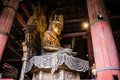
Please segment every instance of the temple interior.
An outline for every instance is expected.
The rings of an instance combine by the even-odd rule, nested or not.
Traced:
[[[64,47],[68,47],[73,49],[73,51],[78,53],[75,57],[85,60],[89,61],[91,67],[94,62],[94,56],[89,54],[92,52],[93,54],[93,49],[89,43],[91,40],[92,39],[88,38],[90,29],[89,18],[88,13],[87,4],[86,0],[19,0],[19,5],[17,11],[16,9],[16,14],[14,19],[13,20],[12,26],[10,31],[8,35],[8,38],[6,46],[5,46],[1,61],[0,66],[0,70],[1,78],[12,78],[16,80],[19,80],[20,75],[22,67],[23,62],[22,59],[23,55],[22,42],[25,41],[25,26],[28,20],[33,14],[34,12],[33,7],[39,6],[43,8],[39,10],[41,11],[36,11],[38,15],[43,13],[43,9],[46,17],[46,25],[47,29],[49,25],[49,20],[50,16],[55,14],[57,15],[62,14],[64,17],[63,29],[60,36],[61,37],[60,42],[61,46]],[[110,25],[117,49],[117,51],[119,59],[120,61],[120,8],[120,0],[103,0],[109,21]],[[85,72],[80,72],[80,78],[84,80],[87,79],[91,79],[91,73],[89,70]],[[0,13],[2,13],[3,9],[9,7],[5,5],[10,1],[12,0],[0,0]],[[31,80],[31,78],[32,74],[28,73],[25,74],[25,79],[23,80]],[[41,48],[36,47],[36,50],[40,53]],[[40,54],[35,54],[38,55],[42,55]],[[6,24],[9,25],[9,24],[10,23]],[[0,33],[1,35],[1,31]]]

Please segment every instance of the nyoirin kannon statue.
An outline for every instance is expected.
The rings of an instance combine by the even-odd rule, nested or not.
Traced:
[[[51,55],[49,54],[56,54],[54,53],[59,54],[65,53],[70,54],[73,52],[71,52],[72,50],[73,49],[65,48],[60,47],[59,37],[61,32],[63,29],[63,16],[62,15],[56,16],[55,14],[54,19],[53,21],[50,21],[49,29],[44,33],[43,44],[43,54],[42,52],[43,56],[45,54]]]
[[[58,51],[60,47],[60,45],[59,41],[58,36],[60,36],[61,31],[63,28],[63,21],[57,20],[55,15],[55,20],[50,22],[49,29],[45,32],[43,42],[43,49],[46,51]],[[62,18],[63,18],[63,16],[59,16]]]
[[[61,15],[55,15],[53,20],[50,21],[49,27],[47,31],[45,31],[43,39],[42,48],[42,52],[40,56],[34,56],[30,59],[27,62],[26,73],[29,72],[30,72],[34,75],[33,76],[32,80],[80,80],[80,77],[79,72],[84,72],[89,69],[89,65],[88,61],[77,58],[73,56],[72,56],[74,52],[72,52],[72,49],[68,48],[64,48],[60,46],[59,37],[61,32],[63,28],[63,16]]]

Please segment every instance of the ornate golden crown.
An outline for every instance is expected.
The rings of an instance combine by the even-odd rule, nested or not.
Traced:
[[[59,24],[61,26],[58,26],[62,28],[60,29],[63,29],[63,23],[64,19],[63,21],[63,15],[54,15],[54,16],[53,20],[51,16],[50,19],[50,26],[53,24]]]

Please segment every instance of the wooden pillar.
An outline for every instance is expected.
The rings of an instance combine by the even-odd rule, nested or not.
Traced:
[[[94,59],[93,46],[92,42],[91,33],[89,31],[87,37],[88,50],[88,57],[90,66],[92,66],[93,62],[94,64]]]
[[[0,18],[0,61],[1,59],[5,48],[6,42],[7,44],[8,35],[11,29],[12,25],[16,12],[17,9],[19,4],[19,0],[9,0],[8,5],[7,3],[1,13]]]
[[[20,14],[20,13],[17,12],[16,17],[16,18],[23,28],[24,27],[26,26],[26,22],[25,21]]]
[[[109,23],[105,8],[102,0],[87,0],[88,12],[90,22],[91,26],[91,32],[93,47],[95,60],[96,66],[97,76],[97,80],[119,80],[120,78],[120,63],[119,61],[117,52],[116,47],[113,36],[110,24]]]
[[[24,3],[21,3],[21,7],[25,13],[28,18],[31,17],[31,14],[28,10]]]

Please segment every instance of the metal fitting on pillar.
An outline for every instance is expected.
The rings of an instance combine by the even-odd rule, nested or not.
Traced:
[[[98,19],[99,20],[103,20],[104,19],[102,15],[100,14],[101,15],[97,15]]]

